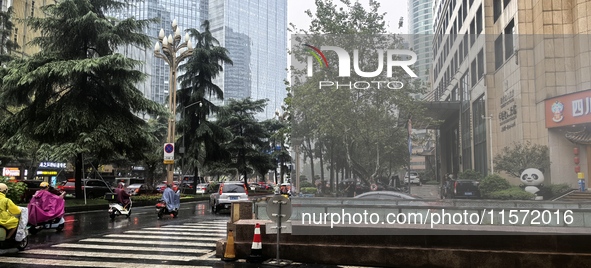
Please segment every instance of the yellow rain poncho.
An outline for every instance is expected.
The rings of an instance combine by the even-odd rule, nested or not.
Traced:
[[[4,226],[7,229],[12,229],[17,227],[18,223],[18,216],[21,212],[20,208],[13,203],[10,199],[6,197],[4,193],[0,193],[0,225]]]

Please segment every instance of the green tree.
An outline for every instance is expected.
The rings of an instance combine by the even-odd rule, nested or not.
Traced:
[[[219,42],[211,34],[208,20],[202,24],[204,31],[200,32],[195,29],[188,29],[189,34],[196,42],[192,56],[179,69],[186,72],[179,77],[181,88],[177,91],[178,110],[184,111],[179,126],[180,136],[186,151],[183,156],[189,164],[193,167],[195,176],[199,174],[199,165],[201,161],[204,167],[219,161],[229,160],[229,156],[226,151],[222,150],[221,146],[229,137],[230,133],[218,125],[207,119],[219,112],[220,108],[209,100],[212,99],[223,100],[223,92],[220,87],[213,83],[215,79],[223,69],[223,63],[232,63],[225,48],[219,46]]]
[[[163,116],[149,119],[147,125],[145,126],[146,132],[155,137],[158,142],[150,144],[152,145],[144,149],[144,163],[146,167],[146,175],[145,182],[148,187],[152,187],[164,177],[166,170],[163,164],[163,144],[165,143],[167,136],[167,117]]]
[[[254,100],[248,98],[241,100],[231,99],[220,114],[218,124],[231,132],[232,136],[230,140],[224,144],[224,149],[231,155],[231,162],[229,166],[236,170],[244,179],[247,184],[248,174],[262,169],[257,166],[271,162],[270,156],[264,152],[263,148],[266,146],[269,136],[262,123],[258,122],[253,115],[263,111],[266,104],[266,100]]]
[[[502,149],[502,151],[495,156],[493,162],[496,170],[504,171],[509,174],[518,178],[520,177],[523,170],[529,168],[536,168],[547,172],[550,168],[550,163],[549,150],[547,146],[537,144],[533,144],[529,141],[525,142],[514,143],[512,147],[507,146]]]
[[[375,183],[378,177],[393,177],[409,160],[407,141],[407,132],[403,122],[412,115],[413,121],[423,121],[423,109],[410,95],[424,91],[421,84],[415,81],[401,68],[393,68],[391,78],[385,72],[370,80],[383,81],[398,81],[404,84],[403,88],[395,90],[373,84],[366,89],[350,88],[336,85],[319,88],[319,81],[335,81],[342,85],[354,81],[364,81],[369,80],[352,72],[350,77],[340,77],[336,70],[329,68],[316,68],[312,77],[307,77],[306,70],[293,69],[293,98],[292,102],[294,119],[292,137],[303,141],[304,152],[310,155],[314,150],[311,145],[316,141],[322,141],[316,150],[322,153],[321,162],[325,160],[330,168],[330,181],[335,182],[335,173],[347,171],[369,183]],[[341,0],[343,7],[338,6],[330,0],[326,1],[316,0],[316,13],[306,11],[312,20],[309,31],[301,31],[305,36],[296,36],[295,40],[302,44],[328,44],[342,48],[346,51],[358,50],[360,66],[375,66],[379,50],[398,49],[404,48],[404,40],[398,35],[386,35],[384,14],[378,12],[380,5],[377,1],[370,1],[369,9],[365,9],[359,2]],[[294,47],[293,55],[300,62],[306,62],[306,46]],[[338,60],[335,53],[326,52],[327,61],[335,64]]]
[[[152,20],[137,20],[133,18],[119,20],[106,16],[104,12],[121,10],[129,5],[129,1],[103,0],[65,0],[42,8],[47,16],[43,18],[28,18],[26,22],[32,29],[43,34],[31,42],[42,50],[29,58],[10,63],[7,74],[3,78],[4,91],[0,97],[0,104],[25,107],[2,122],[2,131],[10,143],[24,136],[42,144],[51,160],[69,160],[75,158],[76,196],[82,198],[81,184],[82,174],[82,153],[91,154],[100,159],[109,159],[120,156],[130,159],[142,159],[145,148],[156,142],[155,138],[144,130],[146,122],[136,115],[142,113],[155,114],[163,112],[163,107],[145,98],[136,86],[146,75],[135,69],[141,63],[114,52],[117,47],[127,45],[146,47],[150,46],[149,38],[141,31]]]

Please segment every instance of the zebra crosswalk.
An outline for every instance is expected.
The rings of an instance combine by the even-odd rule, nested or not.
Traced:
[[[127,267],[131,268],[160,267],[184,268],[191,267],[210,267],[220,259],[215,257],[216,241],[225,238],[227,221],[223,220],[199,222],[158,227],[144,228],[137,230],[129,230],[119,234],[107,234],[100,237],[82,239],[74,243],[62,243],[53,245],[47,248],[33,248],[8,256],[0,256],[2,267]]]

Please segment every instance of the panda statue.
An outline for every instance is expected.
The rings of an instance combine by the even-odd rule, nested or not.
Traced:
[[[522,171],[520,178],[523,184],[524,190],[530,193],[536,194],[535,200],[543,200],[543,196],[537,195],[537,194],[543,186],[544,178],[543,172],[541,170],[534,168],[529,168]]]

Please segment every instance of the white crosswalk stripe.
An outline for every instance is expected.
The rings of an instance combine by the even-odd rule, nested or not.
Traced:
[[[82,239],[76,242],[63,243],[54,245],[48,248],[27,249],[14,256],[0,256],[0,263],[16,266],[23,265],[31,266],[38,265],[45,267],[123,267],[179,267],[209,267],[203,263],[209,261],[214,262],[219,260],[214,257],[215,253],[216,241],[225,238],[227,221],[207,221],[199,223],[189,223],[146,228],[125,231],[119,234],[106,234],[100,237]]]

